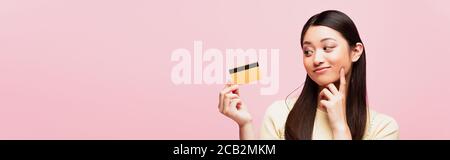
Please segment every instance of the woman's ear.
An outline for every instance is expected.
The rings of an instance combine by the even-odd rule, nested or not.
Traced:
[[[355,47],[353,48],[351,52],[351,56],[352,62],[354,62],[358,61],[358,60],[362,54],[364,50],[364,47],[362,43],[356,43]]]

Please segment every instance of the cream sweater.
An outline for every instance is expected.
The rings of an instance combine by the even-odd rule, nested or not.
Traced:
[[[263,119],[262,126],[260,132],[260,138],[262,139],[281,140],[285,139],[284,134],[285,123],[288,116],[289,112],[292,108],[295,101],[292,100],[288,102],[288,107],[284,100],[280,100],[273,103],[266,111],[265,115]],[[368,119],[365,133],[363,137],[364,140],[394,140],[398,139],[399,133],[398,125],[394,119],[386,115],[370,110],[369,111]],[[313,135],[312,139],[319,140],[325,140],[332,139],[332,132],[328,120],[327,113],[317,109],[314,125],[313,131]]]

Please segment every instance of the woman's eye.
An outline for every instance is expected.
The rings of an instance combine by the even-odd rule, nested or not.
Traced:
[[[308,50],[304,51],[304,53],[307,57],[308,56],[312,54],[312,51],[311,50]]]
[[[323,50],[327,52],[333,51],[331,50],[335,47],[324,47]]]

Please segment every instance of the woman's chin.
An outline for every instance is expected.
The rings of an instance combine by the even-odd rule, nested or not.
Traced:
[[[335,79],[316,79],[318,80],[313,80],[321,87],[326,87],[328,84],[333,83],[337,80]]]
[[[328,82],[320,83],[319,83],[315,82],[319,85],[318,86],[322,87],[326,87],[329,83]],[[330,83],[331,83],[331,82],[330,81]]]

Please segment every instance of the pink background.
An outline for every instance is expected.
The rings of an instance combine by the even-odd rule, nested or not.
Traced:
[[[238,139],[237,125],[217,111],[218,93],[224,85],[174,85],[171,80],[171,69],[177,63],[170,61],[171,51],[183,47],[193,52],[193,40],[202,40],[204,49],[215,48],[222,50],[229,48],[280,48],[280,89],[277,95],[259,95],[259,85],[242,86],[241,93],[244,101],[249,106],[258,130],[265,110],[273,101],[282,99],[306,78],[301,58],[299,40],[301,27],[311,15],[327,9],[338,9],[348,14],[355,22],[366,46],[367,56],[368,89],[371,108],[394,117],[400,125],[400,139],[450,139],[450,81],[449,60],[450,14],[448,1],[393,1],[389,0],[371,1],[273,1],[251,0],[247,1],[173,0],[150,1],[138,0],[1,0],[0,8],[0,139]]]

